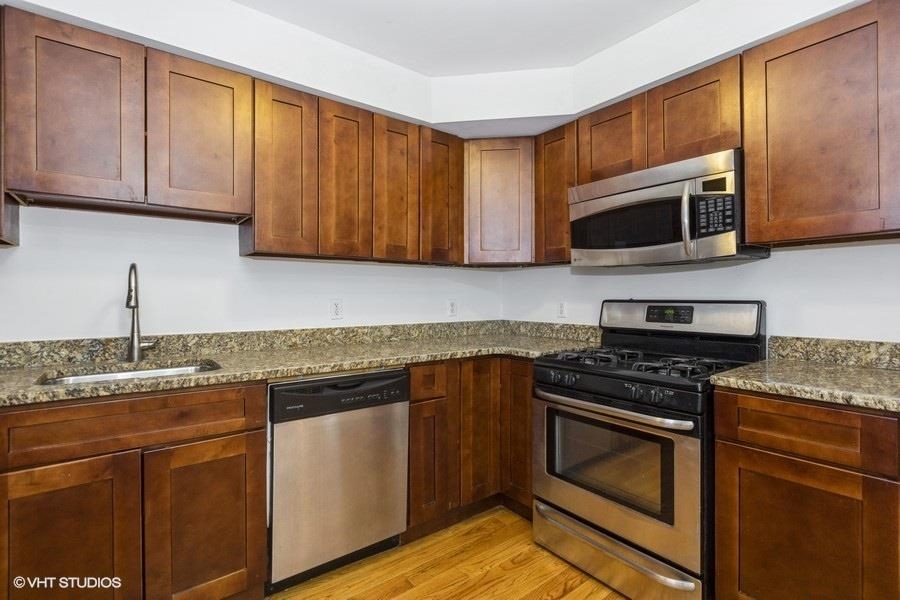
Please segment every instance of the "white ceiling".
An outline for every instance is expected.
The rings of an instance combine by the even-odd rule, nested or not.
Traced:
[[[694,4],[695,0],[497,0],[235,0],[241,4],[428,76],[446,76],[571,66]]]

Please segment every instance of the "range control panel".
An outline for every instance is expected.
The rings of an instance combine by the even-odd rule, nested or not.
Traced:
[[[720,195],[716,196],[699,196],[695,198],[696,216],[696,229],[698,237],[717,234],[735,230],[735,199],[733,195]]]

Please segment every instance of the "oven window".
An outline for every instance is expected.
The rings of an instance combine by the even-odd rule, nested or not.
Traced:
[[[620,249],[651,246],[682,242],[681,220],[681,198],[665,198],[586,216],[571,222],[572,247],[579,249]]]
[[[547,413],[547,471],[554,476],[669,524],[674,524],[674,444],[671,439],[606,422],[591,419],[550,408]]]

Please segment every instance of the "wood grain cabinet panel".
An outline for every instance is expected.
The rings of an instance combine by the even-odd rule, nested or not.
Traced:
[[[144,454],[144,527],[147,600],[186,598],[262,598],[266,564],[266,456],[265,432],[261,430],[151,451]]]
[[[447,421],[448,401],[446,397],[411,403],[409,415],[409,505],[408,526],[413,527],[441,517],[449,511],[449,464],[452,459]]]
[[[722,441],[716,441],[716,598],[787,600],[806,598],[841,600],[897,598],[900,588],[898,573],[900,534],[898,519],[900,508],[897,483]]]
[[[699,70],[647,91],[647,150],[649,167],[739,147],[741,143],[741,59],[738,55]]]
[[[900,147],[896,133],[900,128],[900,64],[892,51],[900,45],[900,5],[896,2],[876,0],[748,50],[744,56],[744,134],[746,189],[747,239],[754,243],[773,243],[875,234],[900,227]]]
[[[477,264],[494,263],[530,263],[533,258],[534,166],[534,139],[529,137],[474,140],[466,141],[467,165],[466,191],[467,221],[467,263]]]
[[[462,360],[460,370],[460,490],[461,504],[465,505],[500,492],[500,359],[488,357]]]
[[[368,258],[372,256],[373,160],[373,114],[368,111],[329,100],[320,97],[319,102],[319,253],[326,256]]]
[[[535,175],[534,214],[534,263],[570,262],[570,226],[568,204],[568,189],[577,185],[577,122],[572,122],[535,137],[535,156],[534,171]]]
[[[532,457],[531,444],[532,432],[531,421],[532,407],[533,361],[503,358],[501,368],[500,441],[501,486],[502,492],[524,506],[530,507],[532,502]]]
[[[315,96],[255,79],[254,84],[255,97],[254,198],[252,219],[242,224],[240,231],[241,255],[261,254],[295,256],[312,256],[318,253],[318,100]]]
[[[5,100],[3,124],[5,156],[4,175],[6,189],[34,197],[74,197],[138,203],[144,203],[144,46],[7,7],[3,7],[3,85]]]
[[[77,597],[82,598],[112,598],[116,600],[137,600],[142,598],[141,500],[141,456],[138,450],[8,473],[0,476],[0,498],[3,506],[0,512],[0,583],[3,598]],[[96,590],[93,596],[70,589],[20,589],[13,585],[13,577],[64,577],[118,577],[122,584],[118,589]]]
[[[157,50],[147,49],[147,177],[148,203],[185,209],[245,215],[251,212],[253,184],[253,84],[249,76]]]
[[[462,140],[455,136],[425,127],[421,127],[421,174],[420,181],[421,203],[420,218],[421,224],[420,257],[423,262],[449,264],[462,264],[464,255],[463,246],[464,242],[463,221],[464,149]]]
[[[17,203],[10,198],[6,196],[2,189],[0,189],[0,247],[18,245],[19,241],[19,207]]]
[[[647,167],[647,139],[646,94],[641,94],[596,111],[578,119],[578,183],[582,184],[643,169]]]
[[[373,218],[374,223],[373,246],[373,257],[381,259],[404,261],[417,261],[419,257],[419,223],[420,131],[419,126],[377,114],[374,117],[374,171],[373,175],[374,195]]]

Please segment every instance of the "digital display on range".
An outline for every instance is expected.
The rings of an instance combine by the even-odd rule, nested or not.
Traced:
[[[646,321],[656,323],[690,324],[693,320],[693,306],[673,306],[651,305],[647,307],[646,317]]]

